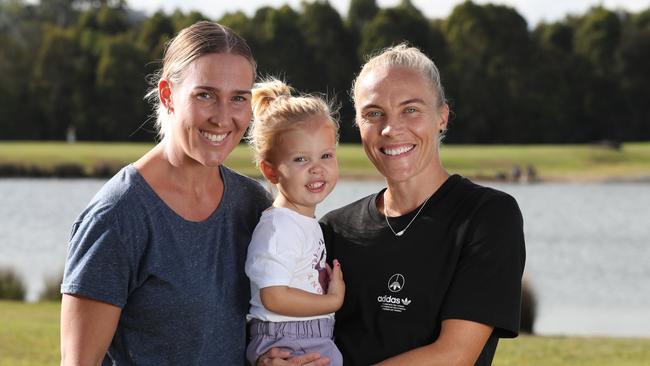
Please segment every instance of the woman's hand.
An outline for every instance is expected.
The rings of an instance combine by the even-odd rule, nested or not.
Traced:
[[[329,365],[330,359],[326,357],[321,358],[318,353],[310,353],[303,355],[289,358],[290,352],[282,350],[278,348],[272,348],[258,358],[256,366],[265,366],[269,365],[274,366],[294,366],[298,365],[303,366],[324,366]]]
[[[334,267],[333,269],[327,264],[327,268],[329,280],[328,291],[326,296],[333,298],[338,305],[336,308],[337,311],[342,305],[344,300],[345,290],[345,284],[343,279],[343,275],[340,264],[338,260],[334,259],[333,262]]]

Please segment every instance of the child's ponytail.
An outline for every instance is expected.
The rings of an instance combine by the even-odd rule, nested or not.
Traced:
[[[265,114],[271,104],[277,99],[284,96],[291,96],[291,88],[282,81],[273,78],[269,78],[256,84],[252,92],[252,105],[254,118],[258,119]]]

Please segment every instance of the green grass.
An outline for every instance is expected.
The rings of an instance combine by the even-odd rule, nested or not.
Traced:
[[[624,144],[619,151],[588,145],[443,145],[441,154],[444,166],[451,172],[459,173],[469,177],[493,177],[499,173],[509,173],[514,164],[518,164],[523,168],[528,165],[533,165],[542,179],[551,180],[579,180],[624,179],[650,176],[650,142]],[[82,165],[88,173],[94,165],[103,162],[119,162],[123,164],[135,161],[154,145],[145,143],[90,143],[86,142],[71,144],[56,142],[0,142],[0,163],[31,165],[47,168],[63,163],[74,163]],[[361,145],[343,144],[337,149],[341,170],[341,176],[349,178],[381,178],[367,159]],[[246,145],[239,145],[225,163],[234,169],[251,176],[259,176],[259,172],[252,162],[250,150]]]
[[[0,301],[0,366],[21,366],[54,365],[58,364],[60,359],[59,344],[59,323],[60,303],[50,302],[31,304],[20,302]]]
[[[576,366],[637,366],[650,364],[650,339],[626,338],[555,337],[521,336],[515,339],[500,341],[493,365],[498,366],[563,366],[567,365]]]
[[[74,163],[79,164],[85,168],[86,172],[90,171],[95,164],[106,162],[115,162],[126,163],[134,161],[148,151],[154,145],[142,143],[104,143],[84,142],[73,144],[69,144],[61,142],[17,142],[1,141],[0,146],[0,163],[12,163],[27,166],[37,166],[50,171],[56,164],[67,163]]]
[[[522,336],[512,340],[508,339],[500,340],[494,362],[494,366],[606,366],[615,365],[619,366],[646,365],[650,359],[650,339],[567,337]],[[0,366],[23,366],[54,365],[59,363],[59,320],[60,306],[58,302],[48,302],[33,304],[10,301],[0,301]]]
[[[465,145],[452,145],[444,146],[441,153],[444,164],[449,170],[461,172],[468,176],[490,176],[494,172],[502,172],[507,173],[515,163],[523,168],[527,165],[532,164],[543,179],[562,180],[588,180],[597,179],[647,177],[650,173],[650,143],[625,143],[619,151],[591,145],[505,145],[487,146]]]

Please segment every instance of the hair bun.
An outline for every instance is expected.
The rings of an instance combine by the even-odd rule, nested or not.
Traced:
[[[252,92],[252,105],[254,116],[258,116],[263,115],[268,108],[274,101],[283,96],[291,96],[291,87],[281,81],[274,78],[269,78],[259,83],[256,83]]]

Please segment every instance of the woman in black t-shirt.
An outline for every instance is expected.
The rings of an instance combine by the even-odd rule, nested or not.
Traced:
[[[385,177],[387,188],[326,215],[321,221],[330,258],[338,258],[345,273],[347,289],[344,305],[336,314],[335,341],[343,353],[345,365],[452,365],[490,365],[499,337],[514,337],[518,334],[521,285],[525,256],[522,216],[515,200],[505,193],[478,185],[458,175],[449,175],[440,162],[439,147],[448,125],[449,111],[437,68],[432,61],[417,49],[403,44],[385,50],[368,61],[363,67],[353,86],[356,116],[365,152],[380,173]]]

